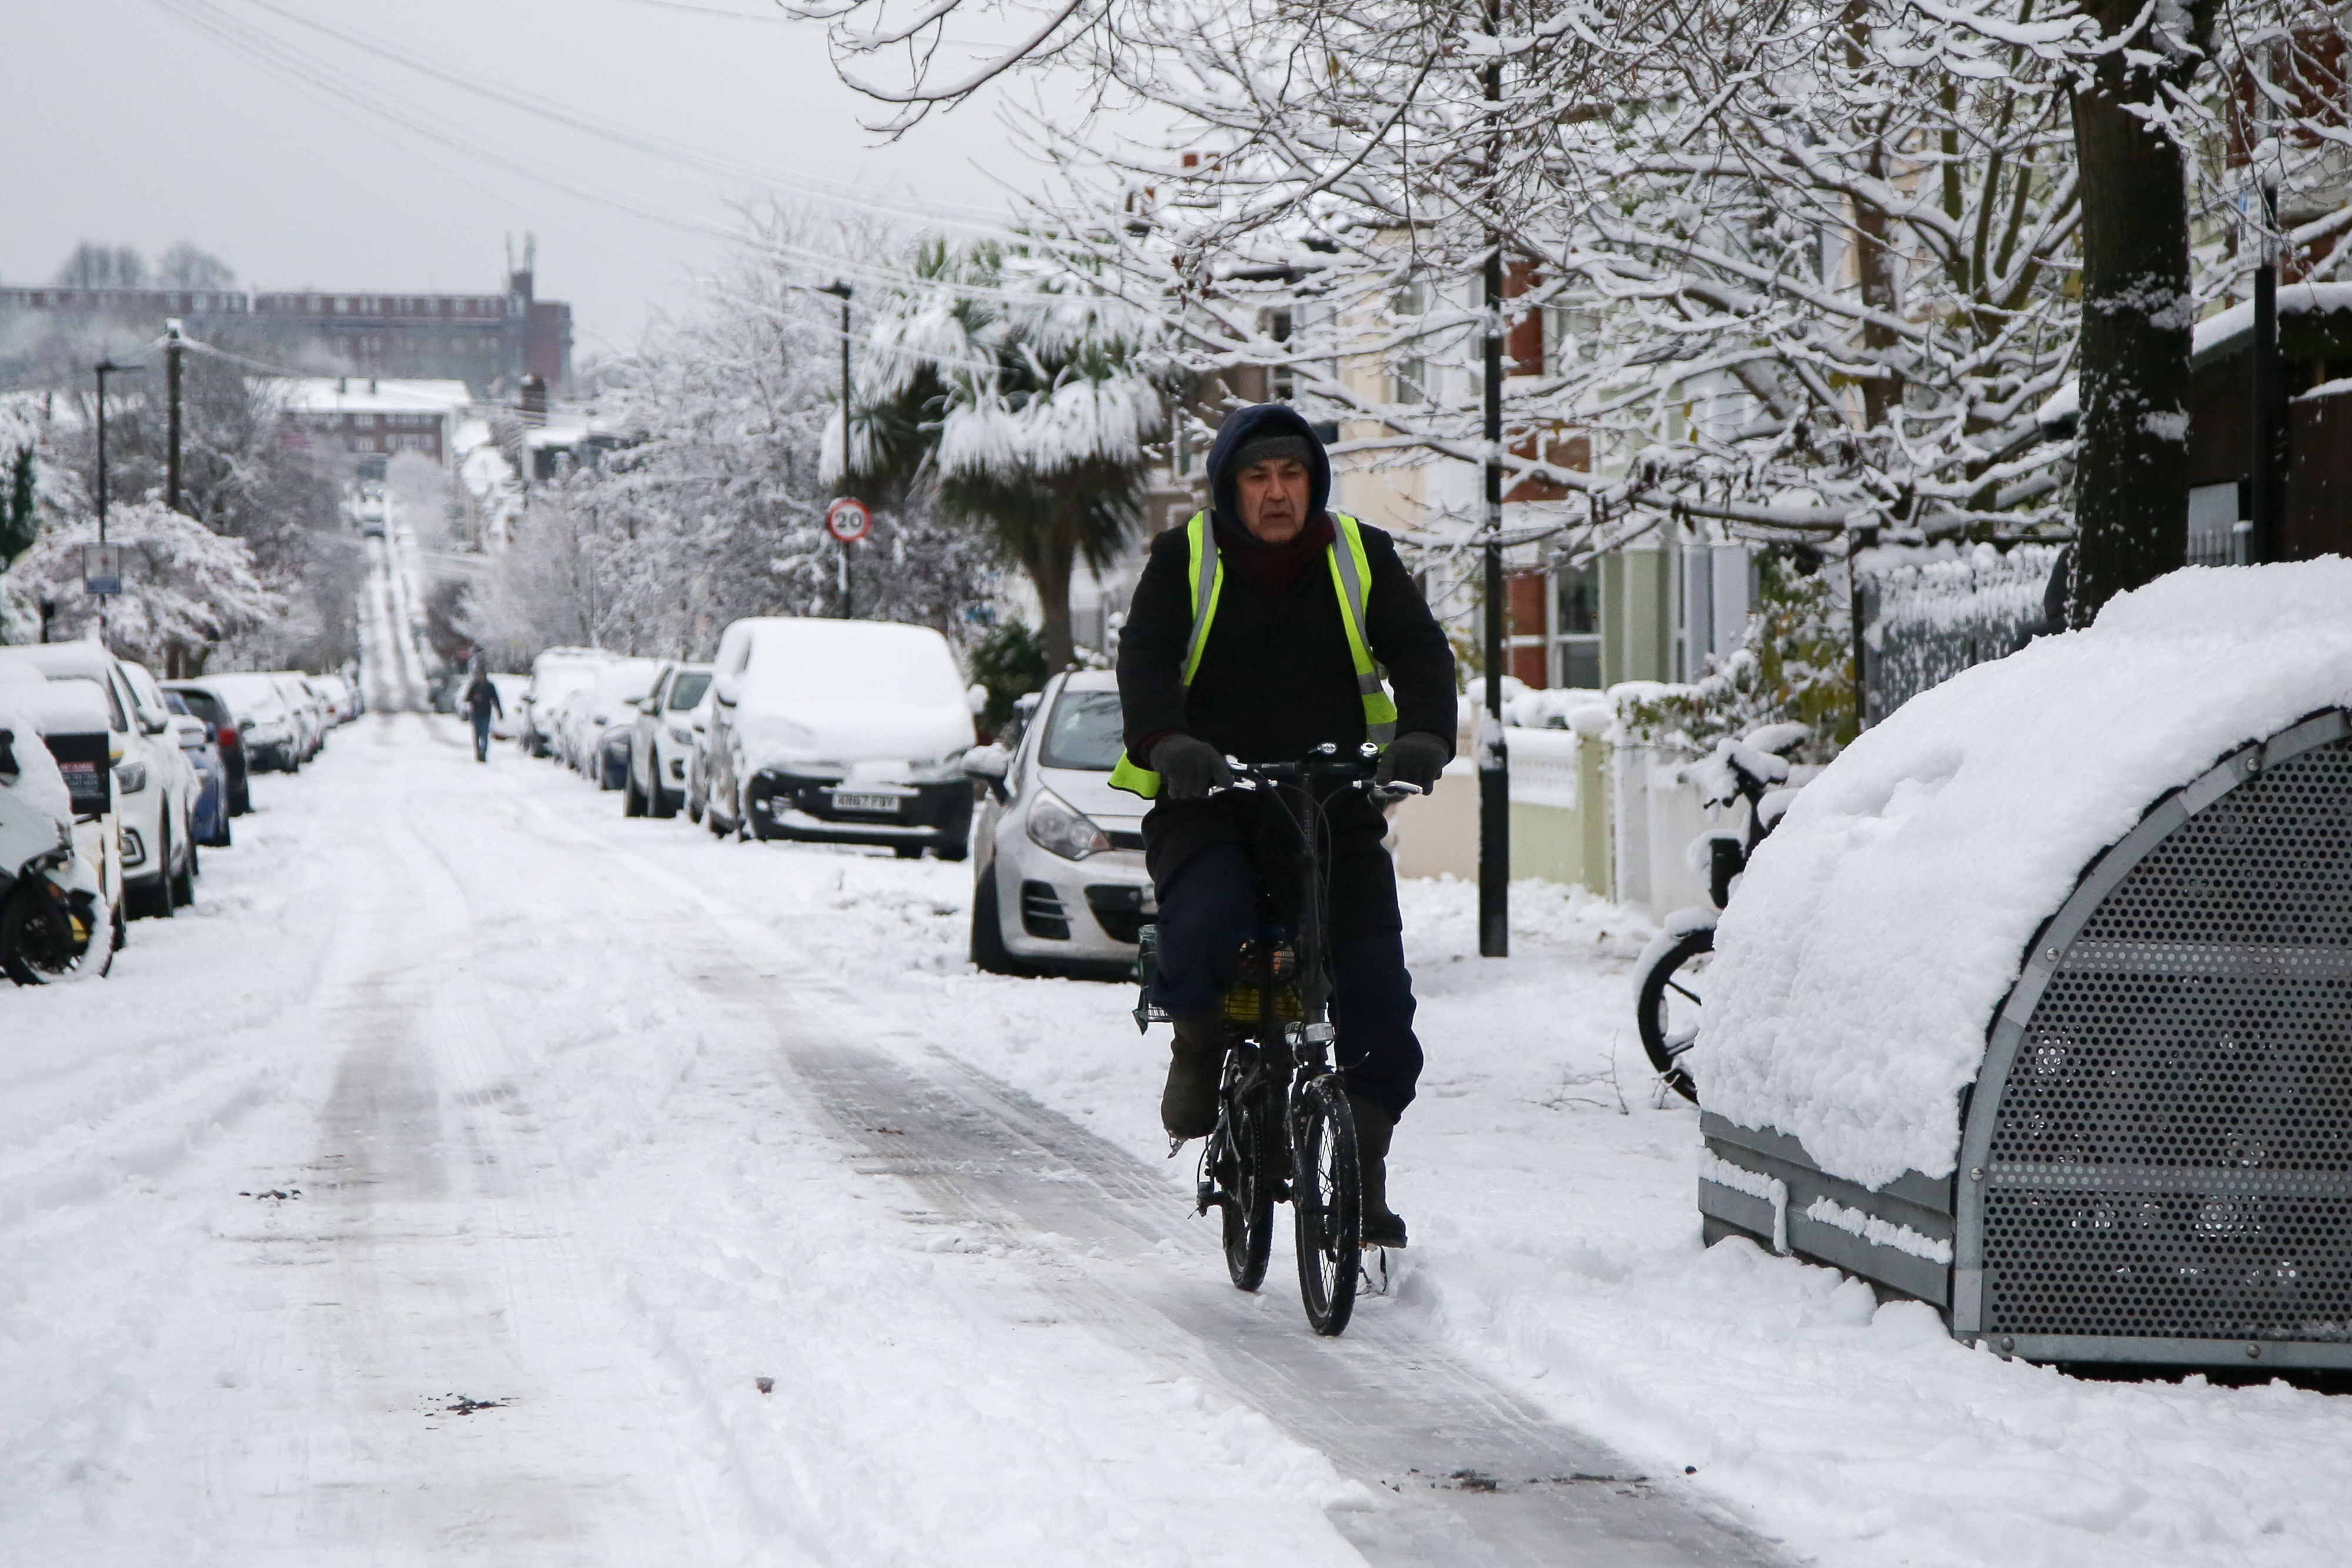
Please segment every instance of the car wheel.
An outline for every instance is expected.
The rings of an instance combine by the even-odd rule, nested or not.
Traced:
[[[892,845],[895,858],[901,860],[919,860],[922,857],[924,846],[919,843],[900,843]]]
[[[646,807],[643,796],[637,789],[633,772],[626,779],[625,786],[624,815],[627,818],[636,818],[646,815]]]
[[[172,900],[177,906],[192,906],[195,900],[195,878],[200,873],[199,851],[193,835],[187,846],[183,867],[180,873],[172,878]]]
[[[935,841],[931,847],[938,860],[949,862],[962,862],[968,858],[970,848],[967,840],[958,839]]]
[[[162,871],[146,883],[135,885],[126,883],[125,898],[130,918],[172,918],[176,909],[171,870],[171,834],[167,813],[159,828],[156,858]]]
[[[995,867],[992,863],[977,873],[972,903],[968,953],[971,964],[984,972],[1012,976],[1026,975],[1029,971],[1003,945]]]

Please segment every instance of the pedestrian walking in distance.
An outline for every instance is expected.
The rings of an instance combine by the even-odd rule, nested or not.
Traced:
[[[472,719],[478,762],[487,762],[493,714],[503,716],[502,706],[497,690],[488,673],[478,663],[464,699]]]

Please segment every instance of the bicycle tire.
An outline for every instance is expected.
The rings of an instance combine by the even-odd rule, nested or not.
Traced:
[[[1302,1090],[1295,1114],[1292,1202],[1301,1293],[1308,1321],[1318,1335],[1334,1336],[1343,1333],[1351,1317],[1360,1270],[1361,1225],[1361,1174],[1352,1111],[1336,1074],[1317,1079]]]
[[[1212,1153],[1212,1169],[1220,1197],[1223,1244],[1232,1282],[1239,1291],[1255,1291],[1262,1285],[1270,1260],[1276,1176],[1275,1120],[1271,1086],[1262,1085],[1245,1095],[1230,1096],[1215,1135],[1218,1144]]]
[[[1695,1079],[1681,1060],[1695,1042],[1698,1027],[1695,1024],[1686,1031],[1671,1031],[1667,1018],[1670,987],[1695,1006],[1703,1005],[1687,975],[1678,981],[1675,977],[1691,961],[1712,951],[1716,929],[1711,925],[1685,933],[1655,958],[1642,977],[1637,994],[1637,1031],[1653,1069],[1666,1086],[1694,1104],[1700,1101]]]

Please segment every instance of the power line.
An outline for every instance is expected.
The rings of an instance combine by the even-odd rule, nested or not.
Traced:
[[[271,0],[249,0],[256,7],[414,72],[641,152],[707,172],[780,186],[826,203],[848,206],[857,211],[891,210],[898,215],[1001,236],[1008,233],[1001,214],[944,204],[919,204],[878,194],[863,188],[704,150],[677,140],[641,131],[440,62],[378,37],[302,15]]]
[[[225,13],[209,0],[150,0],[184,21],[333,104],[353,107],[404,131],[591,204],[604,206],[668,229],[787,257],[882,289],[921,289],[937,287],[940,281],[898,267],[768,238],[756,237],[667,214],[641,203],[576,183],[558,172],[532,166],[469,135],[434,125],[371,96],[364,82],[356,86],[333,63]],[[1011,303],[1035,303],[1036,293],[959,284],[956,291],[969,298]],[[1022,241],[1051,251],[1053,244],[1041,236],[1024,235]]]

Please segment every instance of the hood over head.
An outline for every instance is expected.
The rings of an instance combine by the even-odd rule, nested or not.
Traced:
[[[1233,530],[1244,533],[1236,504],[1235,477],[1239,466],[1234,456],[1244,447],[1269,438],[1295,437],[1304,442],[1309,476],[1307,520],[1311,524],[1325,513],[1330,492],[1330,467],[1324,445],[1311,426],[1290,404],[1273,402],[1250,405],[1235,411],[1226,419],[1209,452],[1207,466],[1212,486],[1213,517]]]

